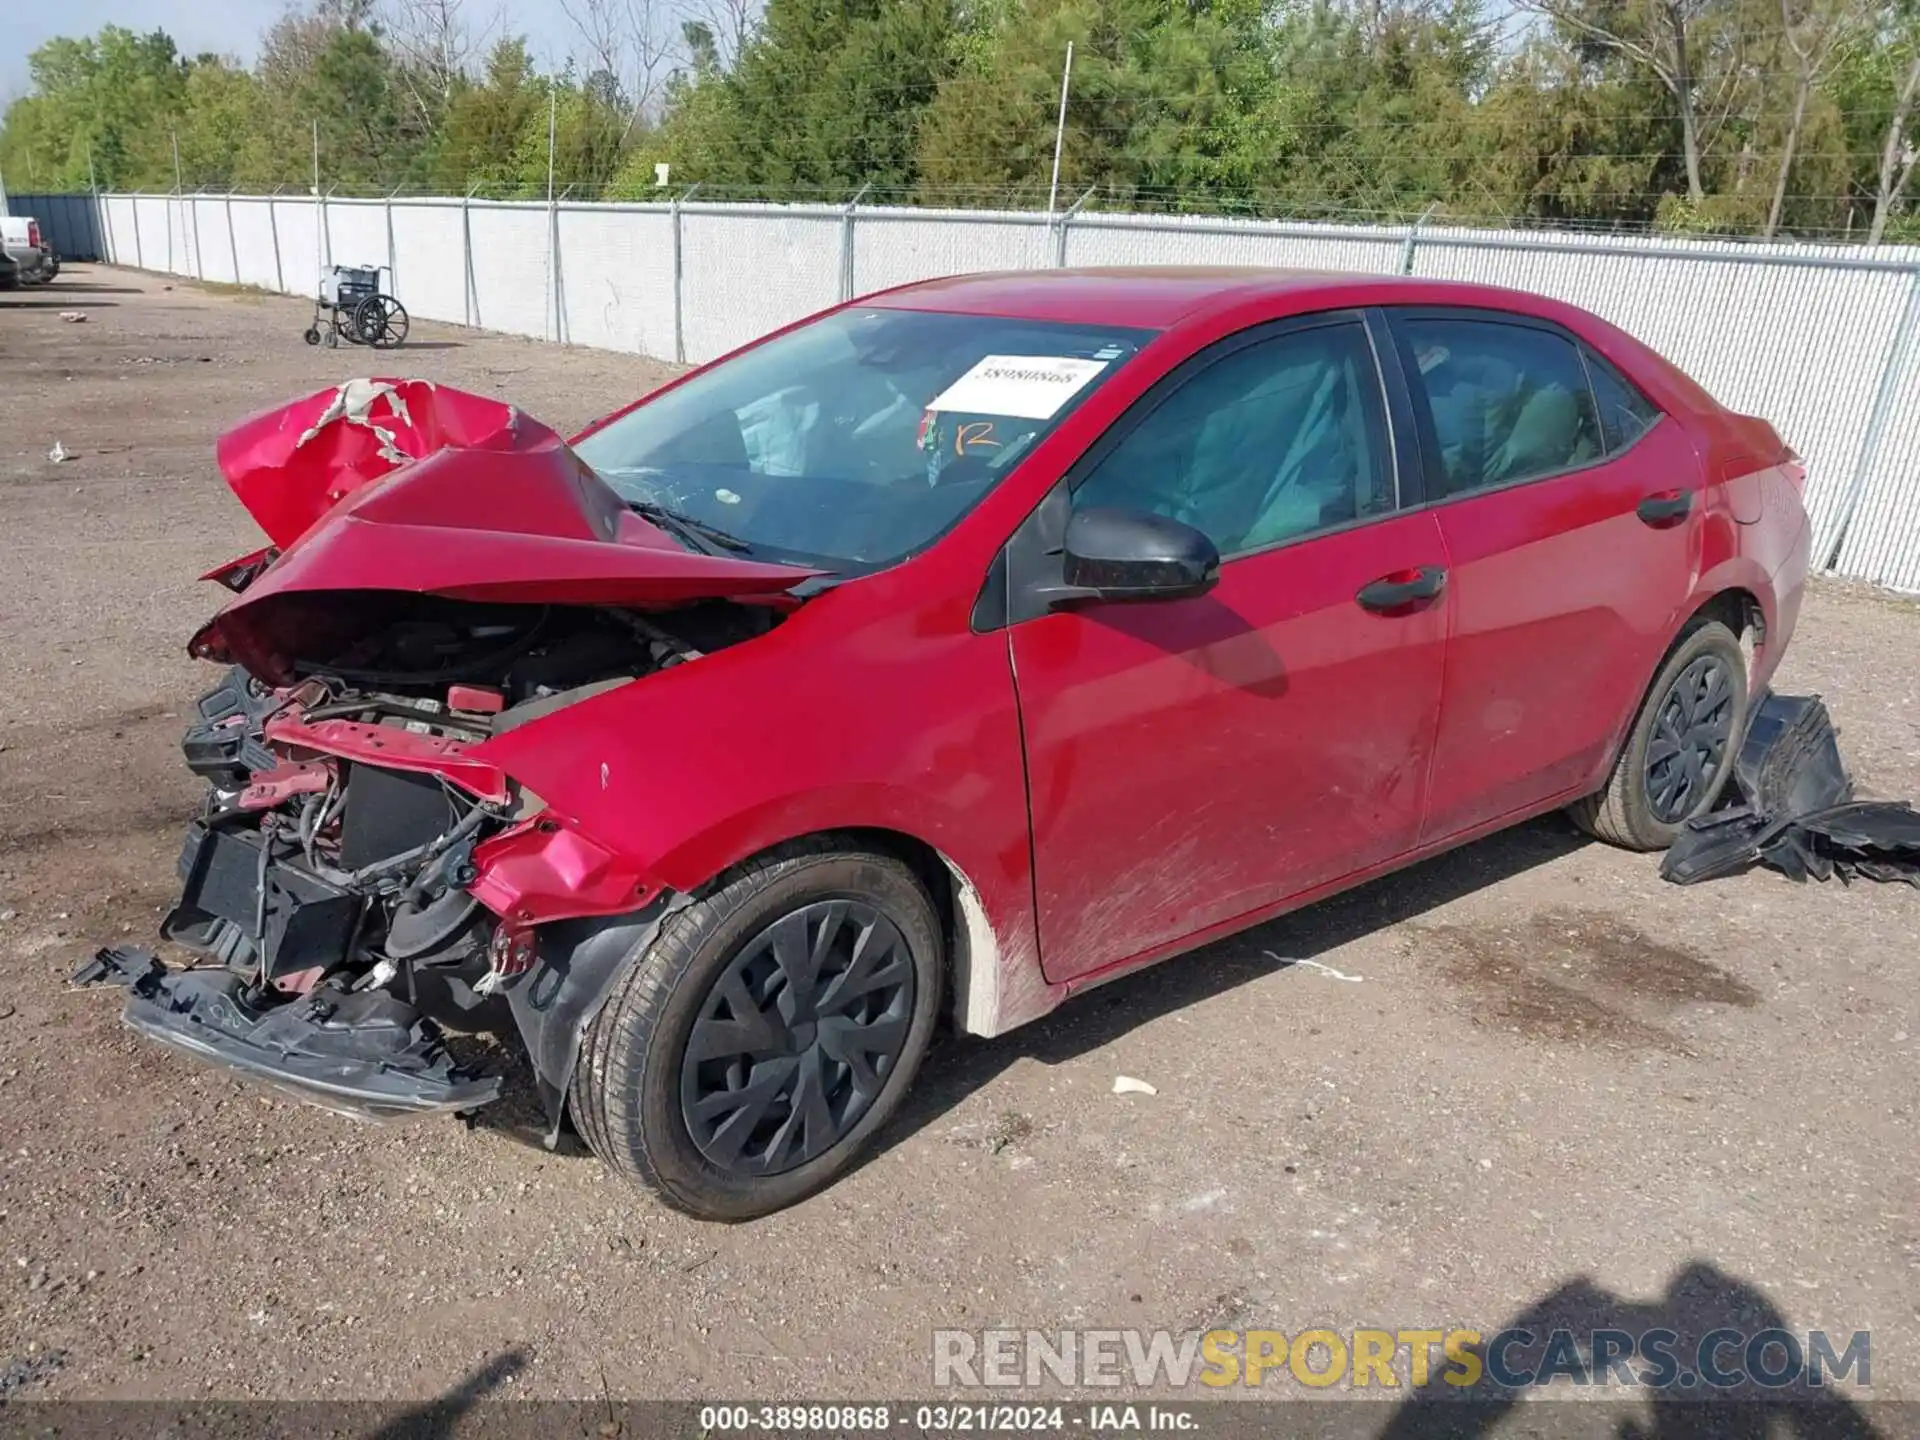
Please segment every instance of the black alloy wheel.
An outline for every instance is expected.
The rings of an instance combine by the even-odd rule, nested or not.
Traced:
[[[680,1071],[680,1106],[689,1135],[704,1158],[722,1170],[741,1176],[781,1175],[827,1152],[851,1134],[887,1085],[906,1045],[915,1006],[915,968],[904,938],[891,920],[863,901],[836,897],[803,905],[768,925],[741,946],[703,999],[688,1039]]]

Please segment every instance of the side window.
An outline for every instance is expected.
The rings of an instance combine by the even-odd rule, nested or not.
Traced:
[[[1608,452],[1616,453],[1629,447],[1660,418],[1661,412],[1635,387],[1606,362],[1589,351],[1584,353]]]
[[[1371,344],[1359,322],[1343,322],[1284,333],[1236,350],[1194,375],[1147,415],[1075,488],[1074,507],[1123,506],[1175,517],[1203,531],[1228,556],[1394,509],[1395,502],[1384,412]]]
[[[1438,498],[1552,474],[1585,465],[1603,454],[1601,433],[1581,356],[1569,339],[1539,328],[1488,321],[1420,318],[1399,321],[1417,374],[1411,378],[1429,405],[1440,452],[1442,475],[1429,480],[1438,484]]]

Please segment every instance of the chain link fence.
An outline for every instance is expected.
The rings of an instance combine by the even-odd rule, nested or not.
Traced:
[[[1249,265],[1417,275],[1497,284],[1547,294],[1592,310],[1654,345],[1735,410],[1766,415],[1807,460],[1817,566],[1844,575],[1920,592],[1920,247],[1843,248],[1440,227],[1311,224],[1063,210],[1056,214],[872,206],[703,203],[694,193],[666,203],[517,202],[465,199],[122,195],[87,197],[102,259],[143,269],[306,296],[325,264],[390,265],[394,293],[416,317],[693,363],[711,359],[769,330],[853,295],[946,273],[1072,265]]]

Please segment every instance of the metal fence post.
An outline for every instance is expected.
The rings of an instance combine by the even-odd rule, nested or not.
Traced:
[[[143,245],[139,223],[138,192],[134,192],[130,197],[130,204],[132,208],[136,243],[136,268],[145,270]]]
[[[471,239],[470,204],[475,187],[470,187],[461,201],[463,300],[463,311],[464,323],[469,327],[476,325],[472,243]]]
[[[230,257],[235,285],[244,283],[238,262],[237,245],[231,200],[233,191],[231,187],[223,198],[225,210],[226,227],[228,232]]]
[[[1920,323],[1920,266],[1911,271],[1908,290],[1876,389],[1857,461],[1830,529],[1831,541],[1823,539],[1815,556],[1819,570],[1835,570],[1849,529],[1864,495],[1877,461],[1897,392],[1899,379]]]
[[[565,343],[564,324],[564,284],[563,265],[560,249],[560,234],[558,220],[559,206],[563,196],[548,201],[548,246],[550,278],[548,304],[551,316],[552,334],[555,343]]]
[[[1409,227],[1402,249],[1399,273],[1404,276],[1413,274],[1415,253],[1419,233],[1427,221],[1439,208],[1439,202],[1432,202]]]
[[[686,364],[684,333],[682,207],[701,187],[696,184],[670,202],[674,329],[674,355],[676,363]]]
[[[556,271],[557,255],[557,230],[554,187],[557,133],[557,107],[558,89],[552,89],[550,95],[546,197],[548,216],[548,228],[546,290],[547,323],[551,323],[551,335],[554,340],[558,340],[557,283]]]
[[[862,185],[842,210],[841,215],[838,298],[844,303],[852,298],[855,272],[854,247],[856,213],[860,200],[870,192],[871,182]]]
[[[385,234],[387,249],[387,264],[389,279],[393,294],[397,297],[399,290],[397,275],[397,259],[394,232],[392,199],[398,192],[397,188],[385,198],[384,205]]]
[[[1097,193],[1099,187],[1095,186],[1086,191],[1069,207],[1059,215],[1056,225],[1054,263],[1055,268],[1065,267],[1066,262],[1068,229],[1073,218]]]
[[[281,293],[286,293],[277,224],[277,202],[278,186],[274,195],[266,197],[275,270],[276,290]]]

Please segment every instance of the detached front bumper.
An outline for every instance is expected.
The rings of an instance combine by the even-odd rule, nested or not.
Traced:
[[[504,1080],[472,1074],[455,1065],[434,1023],[395,996],[380,990],[347,991],[326,985],[298,1000],[259,1010],[245,1003],[242,978],[221,967],[171,971],[149,952],[133,947],[104,948],[72,977],[77,985],[112,983],[129,989],[123,1022],[144,1036],[339,1114],[375,1121],[436,1112],[463,1112],[498,1099]]]

